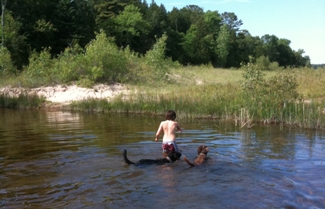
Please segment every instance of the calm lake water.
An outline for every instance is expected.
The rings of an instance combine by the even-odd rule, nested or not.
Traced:
[[[143,158],[157,159],[162,157],[161,142],[154,142],[154,136],[162,117],[138,116],[120,116],[107,114],[5,110],[0,108],[0,208],[142,208],[288,208],[325,208],[325,133],[309,130],[301,130],[279,125],[269,126],[256,125],[251,129],[241,129],[232,123],[221,123],[217,121],[196,120],[192,121],[179,121],[184,130],[178,137],[178,145],[183,154],[192,160],[196,157],[196,149],[201,143],[210,147],[209,159],[200,167],[190,167],[182,160],[166,165],[151,165],[143,166],[125,165],[122,156],[122,150],[127,148],[130,161],[136,161]]]

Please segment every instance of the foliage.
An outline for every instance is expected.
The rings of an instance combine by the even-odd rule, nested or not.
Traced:
[[[0,75],[10,75],[15,74],[16,70],[16,68],[14,67],[12,62],[10,53],[6,47],[1,47],[0,50]]]
[[[114,20],[116,24],[116,30],[119,35],[116,37],[119,41],[120,45],[122,45],[126,46],[132,44],[132,39],[135,37],[140,36],[140,34],[147,34],[150,28],[150,27],[149,23],[144,20],[139,8],[138,8],[133,5],[129,5],[124,8],[124,10],[119,15],[114,18]]]
[[[244,66],[243,80],[241,87],[242,88],[246,103],[245,105],[248,109],[252,110],[251,113],[255,113],[260,117],[276,117],[281,113],[288,103],[296,102],[299,96],[297,92],[298,83],[295,76],[287,73],[281,72],[274,76],[268,79],[265,79],[265,75],[259,66],[250,62]]]
[[[86,71],[86,74],[89,75],[91,80],[97,81],[101,80],[108,81],[114,81],[119,82],[123,81],[128,71],[127,65],[127,61],[122,50],[119,50],[115,43],[114,44],[114,39],[107,37],[105,33],[102,31],[96,35],[96,39],[86,46],[85,51],[84,59],[85,59],[84,67],[82,70]]]
[[[45,98],[44,97],[40,97],[36,95],[29,95],[26,93],[22,93],[15,97],[10,96],[7,94],[0,94],[0,107],[5,108],[15,109],[22,108],[37,108],[45,102]]]
[[[24,75],[31,78],[35,80],[39,80],[41,81],[41,85],[52,83],[53,78],[57,76],[53,70],[52,71],[54,64],[54,60],[51,59],[50,49],[44,49],[42,52],[38,53],[35,51],[32,53],[29,59],[29,65],[24,73]]]
[[[178,67],[178,64],[169,59],[165,59],[166,41],[168,36],[164,35],[158,39],[153,48],[147,52],[145,56],[141,56],[137,53],[131,51],[129,47],[123,50],[118,48],[115,43],[113,38],[107,37],[105,33],[102,31],[96,35],[96,39],[91,42],[83,49],[77,43],[68,48],[56,58],[51,58],[50,49],[45,49],[39,53],[35,52],[30,57],[29,64],[26,68],[21,77],[24,85],[30,86],[45,85],[50,85],[58,83],[68,83],[75,82],[79,85],[85,87],[90,87],[97,82],[109,82],[154,83],[165,80],[168,72],[168,68],[173,67]],[[30,83],[31,80],[34,80],[38,82]]]
[[[276,62],[270,62],[269,58],[264,56],[263,54],[262,56],[258,57],[255,62],[256,65],[260,67],[260,69],[264,71],[265,70],[276,70],[280,69],[279,66],[280,65]]]
[[[6,47],[6,49],[10,53],[10,57],[12,65],[12,66],[16,68],[11,70],[13,72],[17,70],[21,70],[23,65],[26,61],[28,58],[27,53],[26,55],[27,51],[26,34],[20,34],[19,32],[23,26],[19,21],[15,20],[11,14],[9,13],[5,13],[4,18],[4,27],[0,26],[0,32],[4,38],[3,43],[1,43],[2,47]]]
[[[167,36],[164,34],[161,38],[157,39],[157,41],[154,45],[152,49],[147,52],[144,58],[144,63],[152,69],[153,70],[150,70],[146,76],[154,81],[156,81],[160,79],[164,79],[166,78],[166,74],[168,71],[168,60],[165,60],[165,56],[166,42]]]
[[[226,67],[227,57],[229,53],[229,44],[230,34],[227,26],[226,25],[222,25],[224,26],[221,26],[220,32],[217,39],[217,47],[216,52],[218,56],[218,63],[220,67]]]
[[[153,0],[149,6],[146,1],[132,0],[119,1],[115,0],[33,0],[12,0],[7,3],[7,11],[5,15],[5,28],[1,31],[5,32],[5,45],[10,53],[13,65],[19,70],[23,70],[29,63],[30,58],[35,52],[40,53],[46,48],[51,48],[50,53],[53,58],[58,58],[67,48],[71,48],[77,43],[84,51],[95,38],[96,32],[104,31],[113,41],[119,49],[124,49],[129,46],[131,51],[137,53],[141,56],[145,56],[146,52],[154,47],[157,38],[161,38],[162,34],[168,34],[166,54],[173,60],[185,65],[191,64],[200,66],[211,63],[213,66],[230,67],[240,67],[240,63],[249,61],[249,55],[258,58],[262,56],[268,57],[272,67],[277,64],[282,67],[295,67],[304,66],[311,67],[310,58],[304,55],[304,50],[293,51],[290,46],[290,40],[267,34],[261,37],[251,36],[248,30],[241,30],[242,22],[237,15],[231,12],[225,12],[220,15],[217,11],[205,11],[197,5],[188,5],[180,9],[174,8],[168,13],[163,4],[158,6]],[[101,66],[92,69],[100,74],[99,70]],[[94,80],[92,77],[84,79]]]

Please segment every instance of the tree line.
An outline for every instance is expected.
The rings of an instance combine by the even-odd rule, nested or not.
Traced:
[[[163,4],[159,5],[153,0],[149,5],[146,0],[12,0],[8,1],[2,0],[1,46],[9,51],[12,62],[17,69],[22,70],[24,66],[28,65],[30,55],[34,52],[39,52],[48,48],[53,57],[57,57],[67,48],[77,44],[83,48],[95,38],[97,32],[103,30],[107,36],[114,37],[115,46],[123,49],[128,47],[133,51],[140,54],[144,54],[153,47],[158,38],[167,35],[165,56],[184,65],[195,65],[210,64],[214,66],[223,68],[238,67],[243,63],[247,63],[252,59],[259,59],[268,62],[276,62],[279,66],[290,67],[310,66],[310,58],[304,55],[304,50],[300,49],[296,51],[290,48],[290,40],[267,34],[261,37],[251,35],[248,30],[241,29],[242,22],[233,12],[225,12],[221,14],[217,11],[205,11],[197,5],[189,5],[179,9],[174,7],[171,11],[167,11]]]

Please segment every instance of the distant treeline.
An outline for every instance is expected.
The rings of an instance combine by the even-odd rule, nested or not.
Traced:
[[[325,63],[323,64],[312,64],[312,68],[317,69],[317,68],[321,68],[325,67]]]
[[[67,48],[79,44],[82,49],[92,40],[101,29],[109,36],[113,37],[117,46],[122,49],[129,46],[131,50],[140,54],[145,54],[163,34],[167,35],[165,56],[184,65],[195,65],[210,64],[216,67],[238,67],[243,63],[249,62],[251,58],[255,59],[262,58],[267,62],[276,62],[279,66],[290,67],[311,66],[309,57],[304,55],[303,48],[296,51],[290,47],[290,40],[267,34],[261,37],[251,35],[248,30],[241,29],[242,22],[233,12],[225,12],[221,14],[217,11],[205,11],[197,5],[189,5],[180,9],[175,8],[167,12],[163,4],[158,5],[153,1],[149,4],[144,0],[30,0],[2,0],[2,6],[1,45],[9,50],[12,62],[17,69],[22,70],[29,63],[30,55],[34,52],[40,52],[45,49],[49,50],[52,56],[56,57]]]

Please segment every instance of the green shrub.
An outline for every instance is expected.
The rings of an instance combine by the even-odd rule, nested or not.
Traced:
[[[56,76],[54,71],[53,70],[53,63],[54,63],[51,57],[51,55],[49,51],[51,49],[45,49],[39,53],[35,52],[31,53],[29,60],[29,64],[25,71],[24,72],[27,76],[33,79],[39,79],[44,84],[51,83],[51,82],[55,76]]]
[[[144,57],[144,62],[146,66],[144,67],[143,68],[143,73],[145,73],[145,76],[149,78],[153,81],[157,81],[163,79],[167,79],[168,67],[168,60],[165,60],[165,56],[166,44],[167,37],[164,33],[161,38],[157,39],[151,50],[147,51]]]
[[[242,87],[243,95],[245,99],[245,107],[253,114],[260,118],[278,118],[282,117],[283,111],[288,103],[294,103],[298,99],[299,95],[297,92],[298,83],[295,76],[287,73],[281,72],[274,76],[268,79],[265,79],[265,74],[261,70],[260,66],[250,63],[248,63],[244,68]]]
[[[264,71],[265,70],[266,70],[270,71],[279,69],[279,64],[276,62],[270,62],[269,57],[266,57],[263,55],[261,56],[260,57],[256,59],[255,63],[260,69]]]
[[[95,81],[103,80],[110,81],[115,81],[120,82],[124,80],[128,71],[126,58],[123,52],[123,50],[119,50],[115,43],[113,38],[108,38],[102,30],[96,37],[96,39],[87,45],[84,57],[85,61],[83,64],[85,72]]]
[[[11,57],[10,53],[6,47],[0,47],[0,75],[9,75],[16,74],[16,70],[11,59]]]
[[[64,52],[59,55],[57,59],[52,59],[55,61],[54,68],[55,66],[55,71],[59,78],[61,82],[66,83],[68,83],[72,81],[76,81],[80,79],[80,76],[84,76],[85,73],[83,68],[81,64],[81,61],[83,57],[83,51],[79,45],[75,43],[72,47],[66,48]]]

